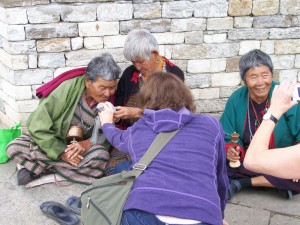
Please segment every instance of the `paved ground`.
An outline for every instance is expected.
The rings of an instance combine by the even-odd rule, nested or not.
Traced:
[[[64,204],[68,197],[72,195],[79,195],[84,190],[86,186],[68,183],[50,184],[27,189],[22,186],[17,186],[16,181],[15,164],[11,161],[5,164],[0,164],[0,225],[54,225],[58,223],[48,218],[40,211],[39,206],[42,202],[50,200],[56,201]],[[227,205],[225,213],[226,220],[232,225],[300,225],[300,195],[294,196],[292,200],[287,200],[283,199],[271,190],[250,190],[237,194]]]

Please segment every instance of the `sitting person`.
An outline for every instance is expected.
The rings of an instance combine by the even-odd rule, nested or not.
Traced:
[[[240,75],[246,86],[240,88],[233,93],[228,100],[223,114],[220,119],[222,125],[226,136],[225,136],[227,160],[227,168],[230,181],[228,192],[229,199],[233,196],[235,192],[239,191],[245,188],[258,187],[269,187],[276,188],[279,194],[287,198],[292,198],[292,190],[300,192],[300,183],[296,184],[298,189],[293,188],[295,185],[292,180],[284,180],[277,177],[261,174],[246,169],[243,164],[244,157],[249,146],[256,131],[262,122],[263,118],[268,119],[270,115],[268,112],[272,91],[277,83],[272,81],[273,75],[273,64],[269,56],[263,52],[257,49],[249,52],[242,56],[239,63]],[[280,148],[293,145],[300,141],[300,111],[295,107],[291,107],[280,119],[276,127],[272,133],[269,142],[269,148]],[[239,134],[238,143],[233,143],[229,135],[235,132]],[[234,167],[233,163],[240,163],[240,166]]]
[[[264,120],[256,132],[247,151],[244,161],[245,168],[258,173],[262,173],[286,179],[294,179],[298,180],[300,177],[300,145],[296,145],[289,147],[269,150],[269,139],[276,125],[272,120]],[[294,85],[288,82],[282,82],[279,86],[275,86],[272,96],[270,107],[268,111],[271,114],[278,120],[282,115],[292,107],[297,104],[297,101],[291,101],[291,94],[294,89]],[[295,183],[295,190],[298,192],[299,188]],[[293,187],[291,187],[292,191]]]
[[[41,99],[38,107],[29,117],[27,124],[29,135],[23,135],[10,143],[7,148],[7,155],[16,163],[24,167],[17,174],[17,181],[19,185],[25,185],[34,180],[49,172],[58,174],[70,181],[85,184],[89,184],[95,179],[103,176],[105,167],[109,157],[108,147],[110,147],[109,143],[91,143],[91,136],[93,132],[93,128],[98,111],[96,105],[101,102],[106,102],[115,92],[120,71],[119,67],[115,62],[110,54],[103,54],[102,56],[93,58],[88,65],[84,76],[80,76],[64,81],[47,96]],[[70,144],[70,140],[73,135],[67,132],[75,127],[79,134],[83,134],[81,140],[75,141]]]
[[[228,181],[225,162],[226,161],[224,135],[221,125],[216,119],[208,115],[202,115],[194,114],[195,106],[191,92],[179,78],[172,74],[163,72],[158,72],[151,75],[145,82],[139,93],[139,106],[143,111],[143,116],[132,126],[124,130],[118,129],[112,124],[114,115],[113,105],[108,102],[104,104],[105,110],[99,113],[103,131],[108,141],[121,151],[130,155],[133,165],[139,161],[159,132],[167,132],[180,129],[177,133],[146,169],[137,179],[134,184],[124,208],[121,225],[132,224],[136,225],[143,224],[160,225],[169,224],[211,224],[218,225],[227,223],[223,221]]]
[[[153,72],[158,72],[162,71],[169,72],[177,76],[184,81],[184,74],[182,70],[165,58],[159,54],[159,47],[156,39],[148,30],[142,29],[134,29],[128,33],[124,46],[124,55],[127,60],[131,61],[133,65],[126,68],[119,81],[114,102],[117,110],[114,116],[116,120],[121,119],[117,127],[124,129],[134,124],[133,123],[142,116],[142,110],[137,107],[139,91],[145,81],[150,77]],[[125,160],[125,162],[119,164],[119,168],[126,168],[130,163],[127,161],[130,160],[129,156],[119,151],[114,147],[111,152],[111,157],[110,161],[107,165],[106,174],[110,174],[113,173],[115,164]],[[114,172],[117,172],[121,169],[118,169]]]

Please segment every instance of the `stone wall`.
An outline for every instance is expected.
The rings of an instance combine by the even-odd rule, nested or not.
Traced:
[[[131,29],[138,27],[150,30],[156,37],[160,45],[161,54],[168,58],[184,70],[186,78],[186,84],[191,88],[196,100],[198,112],[209,113],[218,117],[222,113],[228,96],[241,85],[238,69],[238,62],[241,55],[254,48],[258,48],[270,54],[275,66],[274,80],[300,80],[300,0],[199,0],[181,1],[163,0],[159,1],[151,0],[114,1],[102,0],[2,0],[0,4],[0,120],[8,125],[20,120],[24,126],[29,114],[38,106],[38,100],[35,96],[35,89],[64,71],[75,67],[86,66],[90,59],[104,52],[110,52],[122,69],[131,64],[123,58],[122,49],[126,35]]]

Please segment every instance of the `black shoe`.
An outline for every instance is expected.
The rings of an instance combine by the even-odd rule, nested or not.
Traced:
[[[289,200],[292,199],[293,195],[292,191],[290,190],[276,189],[277,193],[282,197]]]
[[[41,176],[42,175],[37,175],[30,171],[25,168],[21,168],[23,169],[18,170],[17,175],[17,181],[18,185],[25,185],[36,179],[40,178]]]

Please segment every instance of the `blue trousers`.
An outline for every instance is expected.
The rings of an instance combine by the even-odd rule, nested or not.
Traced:
[[[172,225],[170,224],[166,224],[166,223],[159,220],[154,214],[139,210],[134,209],[130,209],[123,212],[121,223],[121,225]],[[204,223],[198,223],[194,225],[208,225],[210,224]]]

